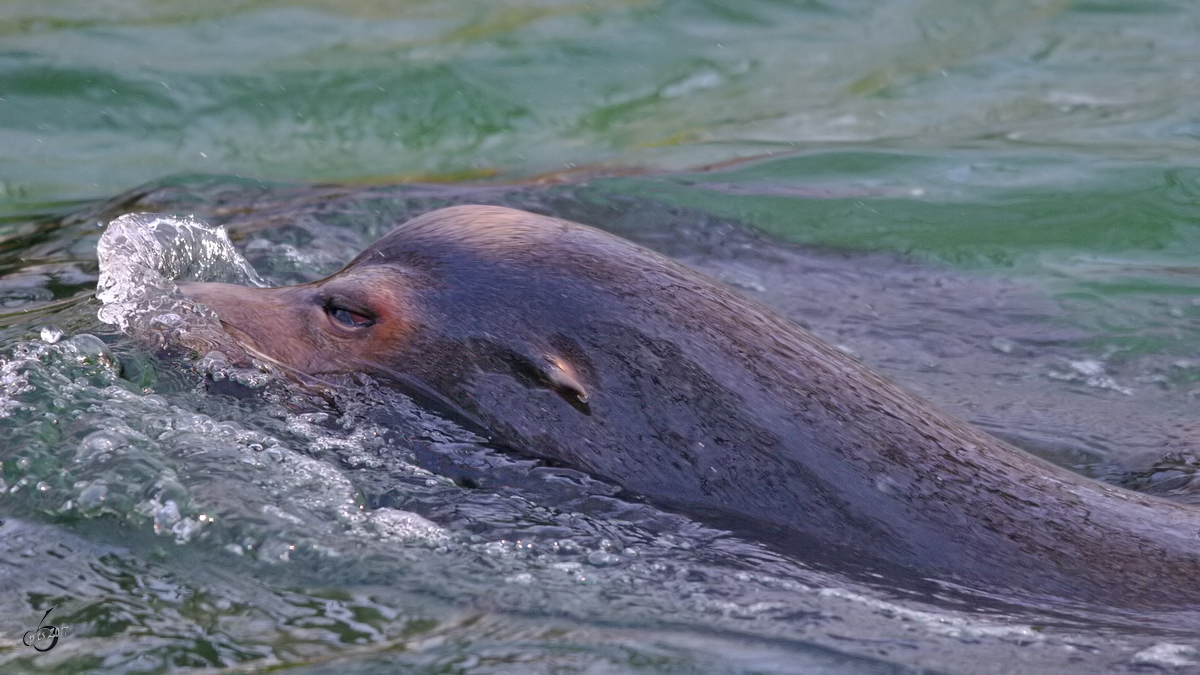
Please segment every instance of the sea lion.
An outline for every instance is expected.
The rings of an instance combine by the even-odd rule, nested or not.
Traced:
[[[255,354],[303,376],[359,371],[383,378],[503,444],[592,474],[665,507],[758,539],[810,561],[854,564],[883,575],[930,577],[990,590],[1127,605],[1195,603],[1200,595],[1200,511],[1099,483],[1047,463],[942,413],[782,317],[661,255],[585,225],[500,207],[460,206],[427,213],[395,228],[326,280],[272,290],[203,283],[180,284],[183,293],[213,309],[228,332]]]

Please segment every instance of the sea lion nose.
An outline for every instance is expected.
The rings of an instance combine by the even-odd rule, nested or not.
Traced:
[[[230,285],[225,284],[202,282],[175,282],[181,293],[188,297],[201,302],[203,297],[209,296],[219,288]]]
[[[245,307],[247,303],[256,305],[255,289],[231,284],[203,282],[183,282],[177,284],[180,291],[189,298],[212,309],[222,320],[226,320],[236,313],[235,308],[239,306]]]
[[[255,288],[223,283],[185,282],[177,284],[182,293],[195,302],[206,306],[214,312],[227,330],[233,328],[243,337],[249,337],[251,341],[257,343],[273,335],[294,335],[296,330],[294,313],[289,298],[285,297],[287,289],[271,289]]]
[[[206,306],[215,312],[224,330],[240,344],[262,358],[307,373],[322,369],[323,361],[321,352],[313,348],[308,321],[312,315],[304,310],[308,294],[296,292],[296,287],[270,288],[255,288],[223,283],[186,282],[177,284],[181,292],[195,302]]]

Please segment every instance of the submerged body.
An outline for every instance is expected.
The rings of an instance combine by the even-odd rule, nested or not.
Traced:
[[[911,578],[933,577],[977,587],[1114,604],[1182,605],[1200,602],[1200,511],[1091,481],[1042,461],[932,408],[780,316],[657,254],[589,227],[509,209],[477,206],[443,209],[402,224],[330,278],[293,288],[255,289],[218,284],[183,284],[184,292],[215,310],[227,330],[255,353],[301,374],[367,371],[512,447],[588,472],[658,504],[758,539],[810,562],[857,566],[866,571]]]

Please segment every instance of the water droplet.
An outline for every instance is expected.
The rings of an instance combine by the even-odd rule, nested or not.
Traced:
[[[115,360],[106,344],[97,337],[89,334],[80,334],[71,339],[70,343],[75,349],[78,361],[83,365],[101,364],[111,367]]]

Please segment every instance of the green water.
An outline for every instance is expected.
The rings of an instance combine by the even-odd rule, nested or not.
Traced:
[[[926,0],[887,2],[690,1],[224,2],[83,2],[30,0],[4,3],[0,17],[0,213],[36,213],[43,204],[107,196],[176,173],[232,174],[251,178],[383,182],[402,180],[518,180],[549,173],[567,181],[609,172],[685,172],[669,178],[637,177],[620,182],[619,190],[730,214],[795,241],[853,248],[884,248],[972,267],[1012,267],[1037,275],[1042,257],[1111,256],[1143,263],[1185,264],[1194,248],[1200,141],[1200,10],[1194,3],[1042,0],[999,3]],[[748,165],[725,164],[740,158],[758,158]]]
[[[329,181],[368,185],[410,182],[498,185],[561,184],[576,202],[550,190],[516,197],[627,223],[665,213],[733,220],[831,255],[883,251],[919,271],[867,256],[846,308],[864,294],[913,303],[846,322],[815,320],[815,328],[940,405],[1098,475],[1146,465],[1196,472],[1200,440],[1192,424],[1200,370],[1200,2],[1159,0],[846,0],[404,0],[5,0],[0,9],[0,338],[5,364],[35,363],[29,406],[12,436],[20,445],[2,456],[8,489],[47,485],[44,505],[29,487],[7,501],[0,551],[23,579],[51,570],[43,587],[10,580],[0,652],[4,663],[47,672],[149,671],[250,663],[337,669],[341,657],[370,673],[372,660],[428,672],[521,672],[522,658],[540,672],[795,672],[799,653],[814,672],[900,672],[908,666],[988,673],[992,662],[1113,673],[1172,662],[1136,657],[1156,640],[1098,633],[1043,642],[1029,631],[964,628],[943,616],[930,622],[960,632],[911,632],[896,609],[851,610],[826,596],[798,598],[788,571],[746,582],[721,564],[690,558],[673,544],[645,548],[660,568],[613,567],[545,581],[538,565],[488,540],[427,556],[328,533],[330,546],[366,547],[343,567],[236,563],[216,545],[175,545],[131,505],[115,521],[60,513],[50,498],[80,497],[94,476],[64,460],[111,419],[141,446],[122,474],[135,487],[169,464],[196,504],[268,503],[286,511],[302,490],[266,469],[261,483],[206,483],[185,471],[226,475],[185,443],[155,437],[163,423],[209,451],[244,452],[200,413],[275,435],[307,462],[345,440],[297,427],[271,407],[229,410],[110,332],[124,374],[64,347],[19,348],[47,323],[74,332],[101,332],[86,298],[95,283],[99,222],[82,215],[60,226],[49,220],[166,176],[208,174],[243,187],[266,181]],[[374,219],[411,208],[363,200],[354,236],[334,233],[348,212],[274,233],[246,230],[279,267],[334,267],[378,231]],[[19,628],[57,593],[81,599],[61,611],[92,632],[36,659],[19,646]],[[307,532],[287,518],[242,515],[250,526],[278,532],[275,544]],[[784,305],[805,294],[804,278],[788,278],[768,295]],[[164,203],[214,213],[219,200],[199,189],[200,197]],[[984,354],[935,352],[961,332]],[[739,279],[748,270],[700,258],[704,271]],[[374,564],[412,582],[383,592]],[[159,413],[159,399],[130,402],[148,386],[169,399],[173,413]],[[0,400],[25,395],[0,371]],[[1182,660],[1198,660],[1195,643],[1176,636]],[[1154,455],[1140,464],[1114,450],[1121,445]],[[530,506],[514,518],[525,525],[544,516]],[[1088,384],[1093,361],[1110,379]],[[765,615],[744,621],[759,594]],[[1090,662],[1062,655],[1079,643]],[[926,326],[922,306],[944,307]],[[74,413],[74,425],[44,420]],[[534,574],[534,586],[505,585]]]
[[[1192,2],[936,1],[861,2],[711,1],[455,1],[170,2],[13,0],[0,7],[0,180],[6,204],[110,195],[142,182],[182,171],[293,179],[384,180],[400,177],[526,176],[576,167],[683,169],[739,157],[814,150],[914,148],[937,157],[946,150],[975,150],[976,171],[944,176],[962,192],[982,186],[1088,186],[1099,167],[1189,165],[1200,143],[1200,82],[1194,45],[1199,12]],[[910,164],[887,154],[855,154],[823,171],[833,181],[909,178]]]

